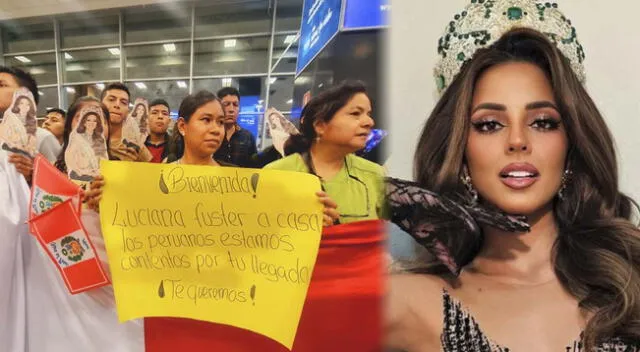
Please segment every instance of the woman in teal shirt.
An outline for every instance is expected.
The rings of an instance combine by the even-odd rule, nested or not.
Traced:
[[[383,205],[383,182],[384,172],[381,166],[352,154],[357,151],[363,149],[374,124],[371,114],[371,104],[364,85],[358,82],[346,82],[338,86],[328,89],[309,101],[302,112],[301,125],[301,134],[291,136],[285,148],[286,157],[269,164],[264,168],[312,173],[321,179],[324,193],[337,204],[339,218],[334,224],[376,219],[381,217]]]

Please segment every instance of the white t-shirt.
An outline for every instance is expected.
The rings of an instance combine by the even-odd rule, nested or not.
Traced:
[[[49,131],[40,127],[38,127],[36,131],[37,150],[41,154],[52,163],[55,163],[62,149],[62,147],[56,137]]]

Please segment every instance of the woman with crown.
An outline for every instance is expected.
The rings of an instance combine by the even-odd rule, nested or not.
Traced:
[[[390,277],[385,343],[393,351],[640,351],[640,231],[630,220],[634,202],[619,191],[614,143],[603,118],[584,87],[583,51],[570,21],[559,12],[555,3],[537,3],[525,0],[474,0],[451,21],[439,43],[436,77],[441,96],[424,127],[415,156],[416,183],[390,179],[387,192],[392,219],[429,249],[430,257]]]

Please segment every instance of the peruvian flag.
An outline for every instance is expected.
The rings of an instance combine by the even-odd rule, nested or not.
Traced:
[[[78,214],[81,210],[81,188],[77,185],[69,180],[67,176],[61,172],[44,157],[38,153],[34,161],[34,169],[29,208],[29,219],[30,221],[36,217],[61,204],[67,199],[71,199]],[[29,232],[35,233],[32,225]]]
[[[95,249],[83,227],[77,211],[77,207],[70,198],[65,201],[31,220],[35,235],[60,272],[70,293],[75,294],[110,284],[110,282],[101,265]]]

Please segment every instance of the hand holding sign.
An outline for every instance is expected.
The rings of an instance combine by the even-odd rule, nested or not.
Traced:
[[[183,317],[220,323],[251,330],[269,337],[291,348],[317,254],[323,222],[322,207],[314,191],[321,189],[317,178],[307,174],[269,170],[259,170],[170,164],[166,165],[102,161],[102,173],[106,180],[100,205],[102,222],[120,320],[157,316]]]

